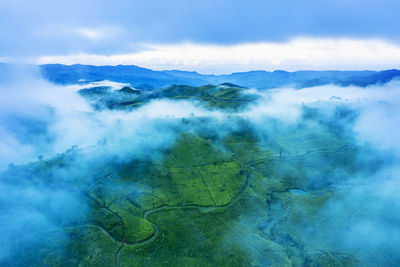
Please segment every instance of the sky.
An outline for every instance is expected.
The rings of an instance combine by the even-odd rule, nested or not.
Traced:
[[[131,64],[154,69],[171,69],[194,70],[203,73],[226,73],[252,70],[347,69],[384,69],[399,68],[400,56],[400,1],[390,0],[306,0],[302,1],[210,0],[195,1],[79,0],[60,1],[54,0],[0,0],[0,62],[44,64],[48,63],[112,65]],[[16,236],[25,236],[37,225],[46,229],[57,218],[64,215],[64,209],[86,212],[82,199],[70,193],[68,186],[63,186],[74,172],[88,179],[94,176],[89,166],[95,166],[97,152],[90,155],[90,148],[99,147],[99,157],[119,155],[122,160],[143,152],[173,144],[176,132],[174,127],[185,117],[210,116],[231,123],[231,118],[202,109],[197,103],[165,101],[152,102],[130,113],[113,110],[94,112],[88,104],[76,94],[76,87],[54,85],[42,79],[37,69],[31,66],[12,66],[5,79],[0,79],[0,171],[41,158],[47,159],[76,147],[88,149],[89,160],[79,160],[72,171],[60,173],[60,188],[31,184],[21,187],[0,179],[0,200],[8,209],[0,215],[0,246],[6,248],[0,251],[0,261],[12,248],[9,241]],[[394,164],[388,167],[388,179],[380,172],[367,183],[356,180],[344,199],[332,204],[336,209],[328,209],[330,216],[335,219],[344,217],[341,207],[356,205],[365,211],[364,203],[374,203],[374,207],[366,212],[365,220],[356,221],[345,233],[331,231],[343,245],[341,237],[351,237],[356,247],[365,246],[365,236],[372,236],[368,243],[381,252],[387,248],[382,243],[398,248],[400,233],[396,224],[399,212],[390,213],[386,210],[398,211],[400,145],[398,139],[400,132],[400,101],[399,80],[383,85],[371,86],[364,89],[351,86],[346,88],[332,85],[295,90],[290,88],[268,91],[262,101],[241,115],[253,123],[262,132],[275,131],[267,122],[272,118],[282,127],[296,125],[305,104],[318,107],[329,115],[331,106],[346,105],[358,114],[354,125],[346,125],[355,135],[355,143],[360,146],[372,146],[377,153],[369,155],[383,161],[394,155]],[[43,209],[44,203],[51,203],[51,209]],[[29,181],[37,182],[28,175]],[[375,195],[368,195],[372,189]]]
[[[56,1],[44,0],[32,1],[24,0],[0,1],[0,62],[45,64],[50,63],[110,65],[131,64],[154,69],[179,69],[218,73],[260,69],[269,70],[282,69],[287,70],[310,69],[387,69],[396,68],[400,59],[400,21],[398,17],[400,2],[393,0],[325,0],[282,1],[248,0],[218,0],[190,1],[178,0],[162,1],[114,0]]]

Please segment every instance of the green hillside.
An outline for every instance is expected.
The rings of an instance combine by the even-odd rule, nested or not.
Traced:
[[[66,170],[72,176],[64,186],[75,192],[86,206],[85,211],[77,217],[66,213],[55,229],[42,229],[16,239],[14,253],[2,266],[228,266],[357,266],[366,264],[366,256],[332,243],[331,231],[349,223],[354,217],[336,218],[320,212],[330,201],[341,198],[343,191],[335,189],[334,185],[356,171],[356,155],[363,153],[345,136],[332,134],[327,127],[316,128],[307,123],[262,141],[251,128],[231,131],[223,136],[217,136],[209,126],[200,127],[190,123],[194,118],[184,122],[171,146],[159,150],[160,156],[153,158],[143,155],[119,163],[112,159],[98,162],[94,159],[88,171],[82,174],[74,167],[87,152],[83,149],[74,149],[55,158],[9,169],[3,176],[16,180],[21,179],[21,173],[33,173],[40,179],[35,182],[56,183],[59,170]],[[171,97],[182,96],[177,87],[166,91]],[[222,97],[232,94],[224,89],[215,93]],[[28,242],[41,235],[41,242]],[[209,92],[211,87],[203,89]]]
[[[218,85],[206,85],[198,87],[194,87],[185,85],[174,85],[164,88],[150,91],[140,90],[134,90],[128,87],[113,91],[109,87],[109,90],[104,90],[104,87],[96,87],[80,90],[79,93],[84,97],[97,109],[115,109],[130,110],[142,106],[150,101],[159,99],[182,100],[188,100],[197,101],[202,104],[205,108],[212,109],[217,109],[231,111],[237,111],[242,109],[252,102],[257,100],[258,96],[254,94],[250,94],[246,92],[246,88],[228,83]]]

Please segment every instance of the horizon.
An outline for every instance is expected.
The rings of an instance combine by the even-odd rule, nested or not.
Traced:
[[[210,73],[219,74],[260,70],[270,71],[279,70],[293,71],[306,70],[372,70],[395,69],[399,68],[400,56],[400,43],[379,39],[333,38],[306,38],[296,38],[283,43],[266,42],[256,43],[240,43],[228,45],[193,43],[189,42],[163,45],[145,44],[139,44],[140,48],[126,54],[92,54],[84,52],[63,54],[33,56],[27,57],[0,57],[1,61],[9,63],[33,64],[37,65],[50,64],[57,64],[72,65],[76,64],[101,66],[106,65],[133,65],[156,70],[173,70],[196,71],[200,73]]]
[[[400,266],[400,0],[207,0],[199,1],[177,0],[55,0],[0,0],[0,266],[60,266],[153,267],[184,266],[256,267],[279,266]]]
[[[225,73],[240,72],[258,69],[270,71],[280,69],[291,71],[307,69],[318,70],[334,69],[343,70],[375,70],[399,68],[400,60],[400,22],[396,18],[400,3],[394,0],[342,1],[326,1],[322,3],[316,0],[293,1],[288,0],[278,3],[257,0],[232,2],[225,0],[214,1],[210,0],[189,4],[181,0],[175,0],[164,3],[154,0],[144,3],[139,0],[130,1],[118,0],[112,5],[105,1],[88,0],[85,4],[75,0],[64,3],[55,3],[49,0],[38,0],[33,4],[28,1],[0,2],[0,61],[11,63],[24,63],[45,64],[50,63],[104,65],[135,65],[157,70],[165,69],[194,70],[201,73]]]
[[[102,65],[88,64],[74,63],[70,64],[56,63],[45,63],[41,64],[25,63],[16,63],[0,62],[0,64],[8,65],[23,66],[39,66],[37,67],[48,65],[59,65],[71,67],[72,66],[82,66],[105,67],[135,67],[148,70],[164,72],[165,71],[176,71],[181,72],[196,73],[202,75],[212,75],[219,76],[235,74],[239,73],[262,72],[272,73],[277,72],[295,73],[296,72],[378,72],[393,71],[397,70],[400,71],[400,65],[399,68],[367,69],[302,69],[294,70],[276,69],[270,70],[256,69],[252,69],[241,71],[225,73],[205,73],[194,70],[176,69],[154,69],[137,65],[131,64],[122,64],[112,65],[108,64]]]

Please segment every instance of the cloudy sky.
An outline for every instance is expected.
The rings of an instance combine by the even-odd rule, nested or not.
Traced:
[[[386,69],[398,67],[400,60],[400,2],[395,0],[305,0],[301,1],[283,0],[279,1],[263,0],[213,0],[193,1],[175,0],[163,1],[148,0],[144,1],[132,0],[72,0],[68,1],[46,0],[31,1],[27,0],[0,0],[0,61],[22,63],[78,63],[102,65],[132,64],[155,69],[183,69],[204,72],[228,72],[261,69],[268,70],[283,69],[287,70],[308,69]]]

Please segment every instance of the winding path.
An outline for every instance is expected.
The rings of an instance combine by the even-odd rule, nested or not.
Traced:
[[[151,209],[144,211],[143,218],[150,222],[153,226],[154,230],[153,234],[147,238],[139,242],[133,243],[125,242],[124,237],[125,227],[122,218],[117,214],[110,209],[109,206],[102,205],[101,203],[87,194],[87,196],[96,202],[100,207],[105,208],[120,218],[123,228],[122,241],[115,240],[105,229],[100,226],[96,225],[81,225],[88,227],[95,227],[99,229],[115,242],[121,244],[115,254],[115,265],[119,267],[119,253],[124,246],[142,246],[150,243],[156,239],[160,235],[160,230],[156,224],[147,218],[150,214],[166,210],[181,209],[198,209],[202,213],[207,213],[223,208],[230,206],[238,201],[248,187],[250,183],[251,177],[251,172],[248,168],[248,173],[244,184],[238,194],[235,195],[228,203],[221,205],[213,205],[209,206],[197,205],[164,205]],[[269,160],[281,160],[297,158],[299,157],[308,155],[312,153],[333,152],[355,149],[355,147],[349,146],[343,146],[338,148],[332,149],[321,149],[311,150],[306,153],[288,156],[273,156],[267,157],[245,162],[243,166],[250,167],[250,168],[259,163]]]

